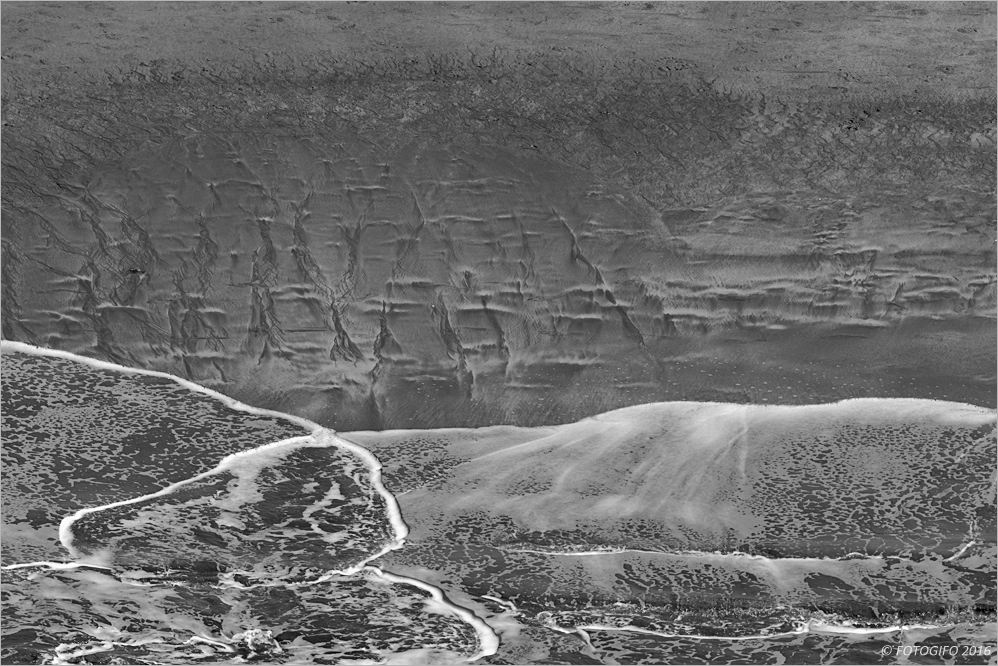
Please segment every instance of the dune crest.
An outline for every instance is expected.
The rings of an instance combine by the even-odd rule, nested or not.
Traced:
[[[995,413],[978,407],[936,401],[863,399],[816,406],[773,407],[701,403],[662,403],[625,408],[563,426],[542,428],[530,433],[516,429],[473,431],[428,431],[421,436],[432,441],[434,432],[445,434],[449,444],[425,453],[451,465],[443,475],[436,466],[431,483],[407,490],[401,507],[407,518],[444,510],[449,520],[480,514],[511,521],[513,532],[499,541],[547,547],[605,547],[669,551],[744,552],[786,557],[844,557],[854,552],[869,555],[953,554],[975,534],[994,534],[992,457]],[[391,456],[402,434],[353,433],[346,436],[385,458],[387,484],[398,471]]]

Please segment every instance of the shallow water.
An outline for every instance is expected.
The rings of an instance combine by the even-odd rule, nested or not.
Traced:
[[[998,396],[993,4],[637,3],[228,3],[10,3],[4,4],[0,335],[3,339],[3,661],[69,663],[228,662],[749,663],[995,663],[995,416]]]
[[[995,599],[994,412],[965,405],[915,400],[855,400],[830,405],[787,407],[670,403],[627,408],[561,427],[345,433],[380,457],[387,485],[397,487],[410,532],[405,548],[385,555],[385,567],[452,582],[471,595],[494,600],[493,613],[513,613],[522,625],[564,632],[559,639],[547,633],[540,649],[535,635],[502,643],[495,663],[520,663],[572,657],[574,663],[699,663],[709,661],[757,663],[894,663],[876,651],[907,640],[991,642]],[[896,628],[922,624],[925,634]]]
[[[8,342],[4,342],[4,471],[26,491],[4,505],[4,661],[70,663],[115,659],[122,663],[177,663],[238,657],[314,663],[379,663],[391,658],[442,661],[466,659],[494,650],[495,634],[470,612],[450,604],[436,587],[385,572],[367,563],[402,544],[407,531],[393,496],[382,485],[378,463],[365,451],[304,420],[258,410],[180,381]],[[46,417],[66,403],[70,412],[101,417],[71,421],[76,428],[65,433],[65,421]],[[178,438],[191,431],[213,439],[156,440],[157,426]],[[135,435],[148,427],[148,439]],[[90,492],[74,494],[79,485]]]
[[[77,510],[138,497],[212,469],[225,455],[311,432],[301,420],[233,409],[222,400],[210,400],[169,378],[100,368],[61,357],[14,350],[5,342],[3,358],[3,399],[4,517],[16,519],[16,527],[4,527],[3,562],[49,559],[63,554],[55,529],[63,518]]]
[[[181,381],[3,342],[4,472],[23,491],[4,505],[4,661],[39,663],[179,663],[239,659],[321,663],[481,660],[491,663],[898,663],[908,658],[898,648],[922,663],[989,663],[994,653],[995,592],[994,411],[968,405],[924,400],[854,400],[830,405],[774,407],[705,403],[662,403],[627,408],[563,426],[356,432],[338,435],[301,419],[263,412]],[[52,405],[65,405],[77,418],[54,419]]]
[[[990,406],[995,405],[995,305],[993,196],[955,188],[859,191],[844,195],[787,188],[720,197],[703,207],[661,208],[556,160],[509,149],[416,142],[390,151],[373,147],[339,125],[313,135],[203,133],[147,147],[95,169],[25,209],[4,210],[9,295],[4,301],[4,337],[179,375],[247,402],[302,416],[339,430],[568,423],[622,406],[675,400],[770,404],[823,403],[854,397],[922,397]]]

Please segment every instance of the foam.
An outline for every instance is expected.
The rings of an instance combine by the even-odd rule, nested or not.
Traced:
[[[783,558],[841,559],[857,554],[882,555],[933,548],[952,555],[967,538],[953,530],[972,519],[974,507],[987,502],[985,462],[993,447],[975,428],[994,425],[995,411],[969,405],[914,399],[853,399],[825,405],[765,406],[712,403],[658,403],[615,410],[571,424],[505,433],[442,430],[422,435],[418,440],[440,440],[414,465],[394,449],[421,451],[417,443],[399,442],[405,433],[356,433],[362,442],[388,461],[390,472],[405,479],[407,516],[442,512],[452,517],[482,514],[513,522],[520,535],[498,545],[505,550],[544,550],[541,554],[633,550],[688,552],[694,557],[744,550],[741,545]],[[966,469],[965,479],[958,484],[939,470]],[[432,474],[433,484],[412,482],[424,469]],[[597,542],[587,541],[584,533],[601,535]],[[543,534],[559,535],[547,543]]]
[[[72,570],[80,568],[96,568],[110,571],[113,569],[109,566],[78,561],[74,562],[57,562],[44,561],[40,562],[20,563],[0,567],[0,569],[5,571],[22,569],[27,568],[44,568],[54,570]]]
[[[249,406],[225,395],[176,376],[157,371],[132,368],[63,351],[44,348],[16,341],[0,340],[0,352],[16,352],[60,358],[84,364],[99,369],[168,379],[194,392],[203,394],[221,402],[231,409],[256,415],[284,419],[312,431],[312,436],[295,437],[229,455],[211,470],[146,495],[100,506],[84,508],[62,520],[59,531],[60,541],[74,559],[81,556],[72,545],[71,525],[85,515],[112,508],[136,503],[170,494],[182,486],[226,470],[234,469],[238,464],[251,458],[274,453],[296,445],[325,446],[333,445],[349,451],[363,460],[368,467],[372,485],[384,500],[395,536],[392,542],[375,555],[351,568],[351,572],[360,571],[366,563],[404,545],[408,529],[404,521],[397,501],[384,485],[381,476],[381,464],[374,455],[362,447],[336,436],[334,432],[306,419],[270,410]],[[26,566],[43,565],[47,563],[5,565],[4,569]],[[86,562],[88,566],[104,566],[97,562]]]
[[[85,558],[73,545],[72,525],[84,516],[111,508],[133,504],[168,495],[188,484],[225,471],[257,472],[285,452],[301,447],[336,447],[350,452],[362,460],[368,468],[370,484],[383,499],[394,536],[381,550],[344,570],[328,572],[313,584],[328,580],[334,576],[346,576],[366,572],[392,583],[408,584],[428,592],[434,601],[428,611],[454,615],[474,628],[479,640],[479,650],[468,662],[497,653],[499,641],[494,631],[472,612],[449,602],[440,588],[418,580],[388,573],[368,563],[404,546],[408,530],[396,498],[385,486],[382,479],[380,461],[367,449],[339,437],[332,431],[305,419],[246,405],[214,391],[166,373],[130,368],[61,351],[41,348],[23,343],[1,340],[0,351],[17,352],[62,358],[100,369],[165,378],[173,381],[191,390],[219,400],[232,409],[258,415],[287,419],[312,431],[311,435],[290,438],[226,456],[212,469],[149,494],[100,506],[81,509],[61,521],[59,531],[60,542],[76,561],[20,563],[1,567],[5,570],[39,567],[55,570],[69,570],[88,567],[111,570],[100,553]],[[84,655],[103,651],[117,643],[110,641],[100,645],[74,649],[69,645],[62,645],[57,649],[54,663],[65,663]],[[390,656],[387,663],[409,663],[427,656],[420,651]],[[200,637],[207,642],[217,643]]]
[[[740,643],[803,635],[864,636],[935,627],[897,622],[894,612],[911,622],[952,622],[935,616],[938,607],[970,607],[983,597],[982,571],[946,567],[943,558],[967,558],[971,539],[981,540],[973,526],[979,508],[993,506],[993,410],[951,402],[910,399],[852,399],[824,405],[770,406],[668,402],[624,408],[565,425],[534,428],[443,429],[345,433],[381,458],[387,478],[407,489],[402,501],[411,532],[407,548],[390,557],[414,575],[427,566],[437,570],[433,582],[447,589],[450,580],[476,598],[536,617],[547,629],[586,638],[591,631],[634,633],[630,638],[592,635],[589,644],[627,645],[644,634],[667,638]],[[883,626],[865,626],[871,607],[887,614]],[[504,638],[503,658],[514,660],[522,654]],[[683,623],[674,608],[692,609]],[[495,618],[483,613],[493,628],[503,631]]]
[[[236,521],[235,514],[243,504],[262,499],[254,494],[260,490],[252,481],[263,468],[275,463],[284,455],[301,448],[331,448],[346,449],[361,459],[367,468],[368,478],[373,488],[382,497],[391,527],[392,540],[376,552],[345,569],[330,570],[328,574],[350,575],[361,571],[367,563],[389,552],[403,547],[408,530],[394,496],[384,487],[379,474],[380,466],[376,458],[356,445],[348,444],[328,430],[321,429],[315,434],[291,438],[229,455],[212,469],[149,494],[101,506],[84,508],[62,520],[59,532],[61,542],[73,557],[90,564],[106,565],[105,559],[99,552],[87,557],[73,546],[73,524],[87,515],[118,507],[141,503],[170,495],[184,487],[223,472],[231,472],[237,479],[230,487],[226,498],[215,505],[222,510],[233,512],[229,522]]]
[[[966,551],[978,543],[976,540],[971,540],[963,545],[961,547],[955,554],[942,561],[947,562],[951,562],[956,560],[960,558]]]
[[[765,404],[745,405],[710,401],[674,401],[639,404],[601,413],[576,422],[580,424],[590,421],[617,420],[621,415],[636,420],[654,420],[664,408],[708,408],[748,414],[759,414],[765,416],[785,415],[792,413],[803,416],[826,415],[838,420],[848,416],[861,415],[866,418],[877,417],[894,421],[911,416],[920,419],[933,419],[948,424],[971,425],[975,427],[993,422],[998,411],[972,404],[933,399],[913,398],[851,398],[833,402],[795,405]]]
[[[321,446],[312,435],[291,438],[227,456],[214,468],[191,478],[172,484],[153,493],[109,504],[81,509],[61,521],[59,531],[60,541],[73,558],[92,565],[73,545],[72,525],[86,515],[114,508],[143,502],[151,499],[168,495],[189,484],[227,470],[233,470],[239,467],[239,463],[255,458],[255,463],[261,467],[272,460],[272,454],[300,445]],[[94,564],[102,564],[99,559]]]
[[[956,403],[911,399],[853,399],[825,405],[789,406],[749,406],[718,403],[658,403],[615,410],[571,424],[533,429],[527,442],[516,437],[527,429],[508,428],[511,444],[476,436],[483,430],[463,429],[472,441],[452,443],[446,450],[457,454],[458,483],[444,483],[445,492],[460,495],[445,502],[458,511],[487,504],[489,508],[517,515],[541,531],[548,521],[559,519],[559,507],[546,502],[517,513],[517,496],[510,491],[517,475],[541,478],[536,471],[566,455],[573,464],[586,455],[577,472],[607,471],[607,464],[628,453],[622,444],[634,443],[636,460],[619,463],[620,470],[638,475],[638,485],[630,489],[611,482],[609,491],[591,502],[599,514],[620,514],[636,508],[639,514],[662,504],[663,498],[648,493],[647,480],[652,478],[651,490],[657,491],[663,483],[656,476],[677,480],[679,496],[663,499],[674,510],[678,500],[710,507],[711,492],[728,491],[723,484],[702,471],[704,461],[731,471],[733,479],[746,478],[748,454],[760,445],[760,437],[750,442],[750,425],[822,422],[849,423],[858,419],[864,423],[912,421],[966,427],[994,423],[994,410]],[[136,369],[3,340],[1,350],[59,357],[104,369],[164,378],[246,413],[281,418],[305,427],[313,434],[278,441],[224,457],[213,469],[150,494],[102,506],[82,509],[60,523],[60,541],[76,558],[80,556],[72,544],[72,523],[90,513],[166,495],[185,485],[221,471],[259,469],[282,452],[295,447],[339,447],[359,457],[368,468],[371,484],[384,500],[394,537],[381,551],[342,571],[330,571],[320,580],[366,572],[392,582],[410,584],[429,593],[437,610],[454,614],[475,629],[481,649],[471,660],[497,652],[499,641],[491,627],[473,613],[446,600],[442,588],[386,572],[368,563],[404,546],[410,534],[396,498],[383,484],[383,465],[371,451],[309,421],[276,412],[249,407],[223,395],[166,373]],[[802,565],[858,559],[883,560],[880,556],[849,552],[837,557],[793,556],[774,558],[737,552],[690,548],[661,551],[617,546],[559,550],[544,550],[510,544],[502,550],[554,556],[577,557],[636,554],[771,565],[777,562]],[[751,636],[685,636],[719,640],[740,640],[806,633],[881,633],[917,628],[932,629],[931,625],[862,628],[813,620],[788,633]],[[44,562],[9,565],[4,570],[38,566],[56,569],[91,567],[108,568],[99,556],[71,563]],[[630,631],[669,637],[673,635],[640,628],[586,624],[570,629],[550,627],[584,636],[585,631]],[[575,500],[570,467],[554,465],[557,475],[551,479],[555,489],[571,491],[560,500]],[[639,448],[648,434],[669,438],[669,456],[653,455],[657,447]],[[426,512],[431,495],[418,488],[411,503],[413,513]],[[436,432],[445,440],[455,431],[405,431],[427,437]],[[525,459],[530,461],[526,467],[499,465]],[[973,545],[971,541],[948,560],[956,559]],[[677,424],[685,434],[672,436]],[[578,513],[578,507],[568,506],[568,513]],[[387,432],[389,438],[401,433]]]
[[[675,634],[650,630],[628,625],[620,627],[607,625],[589,624],[572,628],[554,627],[550,628],[567,633],[575,633],[578,629],[587,632],[624,632],[670,638],[679,638],[708,640],[741,641],[767,639],[804,634],[809,632],[806,627],[787,632],[742,636],[699,635],[691,634]]]
[[[391,582],[411,585],[419,588],[429,593],[435,602],[460,618],[475,629],[478,636],[480,648],[478,653],[468,659],[468,661],[474,661],[483,657],[493,655],[498,651],[499,639],[497,635],[489,625],[469,610],[456,605],[446,600],[441,589],[425,582],[390,573],[373,566],[369,566],[365,568],[375,575]]]
[[[53,659],[50,663],[58,665],[79,663],[77,660],[85,656],[104,652],[112,648],[116,644],[110,640],[96,645],[90,645],[80,648],[70,644],[60,644],[55,649],[55,655]]]
[[[332,431],[327,431],[330,437],[335,441],[336,445],[352,452],[368,463],[371,484],[384,499],[387,513],[395,535],[394,541],[386,546],[379,552],[364,561],[364,564],[379,558],[391,551],[403,548],[410,529],[403,519],[401,509],[395,496],[385,487],[382,477],[382,466],[379,460],[368,450],[333,434]]]
[[[906,625],[891,625],[883,627],[856,627],[851,625],[830,623],[822,620],[810,620],[803,623],[795,630],[768,634],[737,636],[678,634],[654,631],[633,626],[615,626],[591,624],[570,628],[552,626],[551,628],[566,633],[574,633],[578,630],[589,632],[602,631],[625,632],[657,636],[665,638],[678,638],[725,641],[736,641],[759,640],[802,635],[812,633],[848,636],[865,635],[876,635],[915,630],[934,630],[944,628],[949,625],[916,624]]]
[[[673,558],[692,558],[703,561],[716,560],[723,561],[754,561],[765,565],[779,562],[809,564],[815,564],[833,562],[849,562],[859,560],[884,561],[884,556],[858,553],[850,553],[840,557],[786,557],[772,558],[756,554],[740,552],[703,551],[689,550],[667,551],[609,547],[601,549],[570,551],[548,550],[511,547],[505,547],[503,551],[514,553],[528,553],[549,556],[572,557],[587,557],[628,554],[632,553]],[[943,561],[948,562],[956,558],[976,542],[971,542],[956,555]]]
[[[820,620],[811,620],[807,626],[807,633],[812,633],[842,635],[874,635],[904,631],[919,630],[934,630],[943,628],[950,625],[918,624],[904,624],[890,625],[883,627],[857,627],[847,624],[831,623]]]
[[[285,413],[254,407],[238,401],[230,397],[174,375],[157,371],[133,368],[64,351],[39,347],[25,343],[7,340],[0,340],[0,352],[15,352],[59,358],[91,366],[98,369],[168,379],[194,392],[208,396],[223,403],[231,409],[256,415],[282,419],[293,423],[313,432],[326,430],[319,425],[306,419]]]

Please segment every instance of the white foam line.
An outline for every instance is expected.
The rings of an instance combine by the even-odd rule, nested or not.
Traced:
[[[78,355],[70,352],[39,347],[21,342],[0,340],[0,352],[18,352],[36,355],[60,358],[88,365],[95,368],[131,374],[137,374],[168,379],[192,391],[206,395],[223,403],[232,409],[262,416],[277,418],[292,422],[312,432],[324,430],[320,425],[303,418],[280,412],[254,407],[240,402],[228,396],[177,376],[162,372],[124,366],[109,362]]]
[[[345,570],[330,570],[317,580],[298,583],[260,583],[246,586],[230,580],[232,586],[245,588],[264,587],[277,585],[298,586],[324,582],[335,576],[344,576],[356,574],[365,568],[370,562],[404,546],[409,530],[402,517],[400,507],[394,495],[384,486],[381,473],[382,466],[379,460],[368,450],[338,436],[331,430],[320,428],[321,432],[301,439],[315,439],[319,441],[327,439],[339,448],[352,452],[366,463],[369,471],[369,479],[375,490],[383,498],[393,533],[393,539],[379,551]],[[214,470],[174,485],[179,486],[215,472],[225,467],[226,461],[244,453],[251,454],[268,447],[289,443],[293,440],[284,441],[232,455],[223,460]],[[126,504],[145,498],[119,503]],[[169,491],[166,489],[149,497]]]
[[[360,562],[346,569],[329,571],[326,575],[350,575],[361,571],[365,565],[389,552],[403,547],[409,529],[403,520],[397,500],[383,485],[381,477],[381,465],[375,456],[365,449],[336,436],[332,431],[320,427],[318,432],[267,444],[256,448],[237,452],[225,457],[212,469],[149,494],[101,506],[84,508],[62,520],[59,529],[60,542],[80,564],[88,564],[86,560],[73,545],[72,525],[85,515],[118,507],[142,502],[170,494],[182,487],[226,470],[241,458],[252,456],[264,451],[279,448],[290,448],[295,445],[307,446],[311,442],[318,448],[326,448],[325,442],[342,449],[346,449],[359,457],[367,464],[372,485],[385,502],[394,538],[379,551]]]
[[[499,639],[497,635],[489,625],[471,611],[446,600],[442,590],[428,583],[419,580],[390,573],[373,566],[369,566],[364,569],[379,577],[394,583],[407,584],[422,589],[430,594],[435,601],[449,609],[463,621],[473,627],[478,635],[479,647],[479,652],[468,658],[469,662],[494,654],[498,651]]]
[[[567,628],[554,624],[547,625],[550,629],[570,635],[577,635],[583,640],[590,649],[595,649],[591,641],[591,637],[587,631],[581,627]]]
[[[812,410],[833,406],[859,405],[863,404],[872,405],[883,405],[888,403],[903,404],[911,406],[918,406],[922,403],[930,403],[934,406],[961,407],[987,415],[989,423],[993,419],[996,413],[995,409],[974,404],[931,398],[889,397],[871,397],[867,398],[848,398],[832,402],[801,404],[759,404],[731,403],[712,401],[666,401],[655,403],[644,403],[620,408],[590,416],[573,423],[578,423],[590,419],[598,419],[609,414],[649,406],[680,405],[715,406],[761,408],[767,411],[772,411],[781,409]],[[566,424],[559,424],[551,427],[559,427]]]
[[[384,501],[393,533],[393,539],[378,552],[346,570],[328,572],[316,582],[320,582],[337,575],[345,576],[367,571],[391,582],[408,584],[427,591],[437,603],[449,609],[460,619],[474,628],[478,637],[479,652],[467,660],[472,661],[498,652],[499,639],[490,626],[472,612],[447,601],[441,589],[419,580],[388,573],[369,565],[370,562],[404,546],[409,530],[403,519],[397,499],[384,485],[381,473],[382,464],[370,451],[359,445],[336,436],[335,432],[305,419],[278,412],[251,407],[224,395],[178,377],[161,372],[130,368],[57,350],[46,349],[23,343],[2,340],[0,344],[0,351],[11,351],[63,358],[102,369],[166,378],[190,390],[215,398],[233,409],[259,415],[285,419],[309,429],[312,434],[287,439],[231,454],[222,459],[213,469],[140,497],[79,510],[61,521],[59,530],[60,542],[78,562],[69,563],[41,562],[10,565],[2,568],[9,569],[43,566],[53,569],[73,569],[87,566],[110,570],[107,566],[88,563],[73,546],[72,524],[84,516],[96,512],[141,502],[173,493],[178,488],[223,471],[240,458],[256,454],[261,451],[311,442],[321,447],[326,440],[339,448],[349,450],[367,464],[371,485]]]
[[[369,562],[379,558],[391,551],[402,548],[409,533],[409,529],[402,517],[400,506],[395,496],[384,486],[381,472],[382,464],[370,451],[327,430],[328,434],[339,447],[352,452],[367,463],[369,470],[371,484],[384,500],[386,508],[394,534],[394,539],[376,554],[366,559],[358,565],[358,570]]]
[[[951,562],[957,559],[963,555],[968,549],[977,544],[976,540],[971,540],[970,542],[960,548],[955,554],[948,558],[942,561],[945,562]]]
[[[903,625],[892,625],[887,627],[867,628],[862,628],[845,625],[837,625],[813,620],[803,624],[799,628],[791,631],[747,636],[729,636],[682,634],[673,634],[645,629],[628,625],[621,627],[598,625],[580,625],[574,628],[578,630],[593,631],[611,631],[636,633],[659,636],[665,638],[685,638],[701,640],[740,641],[749,640],[761,640],[800,635],[808,633],[844,635],[864,635],[890,633],[901,631],[924,629],[939,629],[942,625],[921,624]],[[573,633],[572,629],[550,624],[549,628],[565,633]]]
[[[87,655],[110,651],[114,646],[131,647],[154,644],[166,644],[165,640],[158,638],[147,638],[133,641],[120,641],[106,640],[95,646],[91,643],[67,644],[61,644],[55,648],[55,655],[51,664],[76,664],[78,661],[71,661]],[[236,652],[232,646],[224,642],[199,636],[194,636],[183,643],[184,646],[199,643],[204,643],[231,653]]]
[[[155,583],[145,582],[141,579],[130,578],[125,574],[116,575],[112,567],[79,561],[75,562],[44,562],[21,563],[0,567],[0,571],[10,571],[31,568],[41,568],[50,571],[60,571],[84,569],[98,570],[116,579],[121,583],[137,587],[152,587]]]
[[[755,640],[798,635],[809,632],[806,626],[791,631],[760,635],[740,636],[718,636],[687,634],[674,634],[650,630],[628,625],[620,627],[592,624],[594,625],[581,625],[574,628],[589,632],[596,631],[609,631],[635,633],[650,635],[666,638],[681,638],[732,641]],[[573,630],[554,626],[550,628],[567,633],[573,633]]]
[[[347,571],[351,574],[361,570],[367,563],[403,546],[409,529],[402,519],[400,507],[396,499],[383,484],[381,474],[381,464],[371,452],[359,445],[336,436],[335,432],[306,419],[283,413],[249,406],[227,396],[184,379],[163,372],[132,368],[63,351],[44,348],[20,342],[0,340],[0,352],[19,352],[65,359],[94,367],[118,372],[151,376],[168,379],[192,391],[206,395],[221,402],[232,409],[258,415],[284,419],[307,429],[317,441],[327,436],[340,448],[351,451],[367,464],[372,485],[384,500],[394,534],[393,540],[380,551]],[[60,540],[74,558],[79,558],[79,553],[72,546],[71,524],[83,516],[98,511],[139,502],[168,494],[182,486],[222,471],[228,463],[240,456],[254,454],[267,449],[309,439],[308,435],[271,443],[249,450],[237,452],[225,458],[213,469],[144,496],[101,506],[82,509],[73,515],[63,519],[59,529]],[[44,566],[51,563],[29,563],[12,567],[33,566]]]
[[[274,442],[252,449],[237,452],[225,457],[212,469],[187,479],[170,485],[155,492],[142,496],[95,507],[84,508],[65,518],[60,522],[59,535],[60,541],[70,554],[82,563],[88,563],[73,545],[72,524],[84,516],[93,513],[109,509],[141,502],[173,493],[177,489],[223,471],[240,458],[251,456],[265,450],[289,446],[294,444],[312,441],[319,443],[319,439],[312,435],[305,435]]]
[[[8,340],[0,340],[0,352],[7,351],[62,358],[101,369],[107,369],[119,372],[159,377],[171,380],[193,391],[207,395],[221,401],[236,410],[288,420],[311,430],[321,429],[319,425],[306,419],[285,413],[250,406],[218,392],[177,376],[158,371],[129,367],[80,355],[70,352],[40,347],[26,343]],[[900,403],[933,403],[942,406],[966,408],[987,415],[989,422],[994,416],[996,410],[971,404],[935,399],[907,398],[850,398],[834,402],[799,405],[750,405],[759,408],[772,409],[791,408],[804,410],[855,403],[883,404],[885,400]],[[576,423],[592,419],[596,420],[616,412],[660,405],[687,405],[744,407],[745,405],[707,401],[668,401],[631,406],[587,417]],[[542,440],[538,439],[523,444],[532,444]],[[405,430],[393,431],[382,432],[405,432]]]
[[[840,625],[828,624],[820,622],[809,623],[808,631],[812,633],[845,634],[861,635],[891,633],[899,631],[938,629],[945,625],[922,624],[900,625],[892,625],[888,627],[872,628],[865,628],[855,627],[848,625]]]
[[[77,644],[61,644],[55,648],[55,655],[51,664],[75,664],[77,659],[84,656],[107,651],[114,647],[114,642],[106,641],[95,646],[89,644],[85,647],[81,647]]]
[[[506,553],[525,553],[556,556],[598,556],[628,554],[634,553],[672,557],[697,558],[721,558],[742,559],[769,562],[842,562],[872,560],[883,560],[885,556],[877,555],[866,555],[859,553],[850,553],[839,558],[823,557],[788,557],[770,558],[765,556],[738,552],[725,553],[717,551],[660,551],[636,549],[615,549],[584,551],[554,551],[520,548],[501,548]]]
[[[83,562],[55,562],[46,561],[42,562],[36,562],[7,565],[0,567],[0,570],[15,570],[25,568],[43,567],[52,570],[70,570],[80,568],[95,568],[109,571],[113,568],[102,565],[90,564]]]
[[[490,600],[501,605],[509,611],[514,613],[518,613],[519,611],[515,604],[513,602],[505,600],[495,596],[487,595],[481,595],[481,598],[485,599]]]

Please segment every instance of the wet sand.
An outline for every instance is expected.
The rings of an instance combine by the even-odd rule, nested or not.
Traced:
[[[3,344],[4,482],[17,482],[17,501],[4,503],[4,658],[22,661],[115,657],[185,664],[193,655],[261,654],[272,660],[413,659],[420,663],[483,658],[489,663],[655,663],[678,658],[769,663],[780,655],[806,663],[884,657],[883,646],[913,640],[961,652],[993,646],[995,558],[993,480],[994,411],[959,403],[920,400],[864,399],[817,406],[755,406],[689,402],[640,405],[559,426],[332,433],[300,419],[263,412],[182,380],[7,341]]]
[[[764,6],[714,4],[462,5],[8,5],[4,13],[3,252],[3,337],[177,374],[252,404],[294,413],[340,430],[566,423],[627,405],[674,400],[803,405],[858,397],[916,397],[995,405],[994,7],[976,3]]]
[[[983,3],[5,3],[2,18],[1,337],[134,367],[167,372],[251,405],[309,419],[375,452],[411,533],[403,547],[377,559],[386,571],[427,585],[354,579],[297,597],[213,588],[203,601],[165,586],[133,608],[120,580],[88,569],[4,570],[17,654],[78,659],[102,640],[108,652],[145,656],[147,648],[101,632],[79,635],[79,622],[148,614],[155,622],[122,630],[176,647],[169,660],[246,650],[238,631],[280,616],[275,640],[310,659],[487,655],[485,663],[660,663],[665,655],[681,662],[894,663],[885,646],[994,646],[995,573],[993,457],[996,368],[995,5]],[[213,469],[229,454],[304,433],[294,422],[208,410],[202,428],[163,421],[150,395],[183,412],[189,401],[149,379],[68,388],[39,403],[30,397],[54,387],[44,370],[4,353],[4,562],[63,558],[57,523],[82,508],[134,499]],[[252,569],[256,558],[224,543],[225,529],[187,511],[213,502],[238,473],[121,511],[87,514],[80,522],[80,551],[96,555],[108,534],[128,566],[159,565],[192,540],[170,531],[185,524],[221,559]],[[293,481],[288,510],[339,501],[330,488]],[[264,481],[342,467],[345,459],[305,456]],[[131,527],[162,549],[158,563],[144,562]],[[478,615],[457,614],[439,615],[437,594]],[[329,601],[344,606],[336,620],[311,622]],[[139,526],[155,508],[184,519]],[[390,627],[407,623],[415,631],[398,642]],[[383,610],[376,627],[363,620],[372,604]],[[932,663],[987,663],[979,654]],[[222,643],[187,645],[191,631]],[[91,619],[92,596],[108,607]]]

